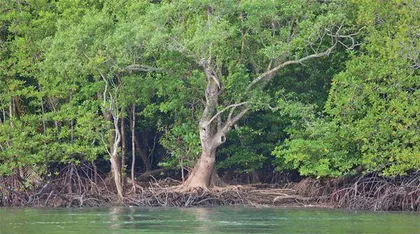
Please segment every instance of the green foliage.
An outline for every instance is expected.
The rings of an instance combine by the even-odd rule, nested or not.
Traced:
[[[197,159],[201,151],[200,142],[198,134],[196,130],[196,124],[193,122],[185,122],[179,125],[176,125],[169,131],[164,135],[160,142],[170,153],[170,157],[164,158],[166,159],[160,164],[167,167],[184,166],[193,167],[196,159]]]
[[[295,129],[291,132],[291,140],[286,140],[283,145],[277,147],[272,153],[278,157],[277,162],[277,170],[288,169],[298,169],[301,175],[334,176],[342,176],[352,172],[360,163],[359,156],[357,152],[357,142],[351,142],[351,133],[341,126],[339,126],[335,123],[321,119],[317,119],[306,123],[300,131]]]
[[[37,0],[20,1],[4,0],[0,5],[0,174],[11,174],[22,165],[41,169],[51,162],[70,163],[85,160],[92,161],[105,154],[110,134],[109,111],[117,118],[128,117],[127,110],[136,104],[137,131],[158,131],[159,141],[167,156],[161,163],[167,166],[186,165],[191,167],[201,151],[197,125],[204,108],[204,94],[207,82],[202,65],[203,58],[209,60],[222,83],[216,111],[222,111],[233,104],[247,101],[251,113],[228,135],[226,145],[218,152],[219,168],[234,169],[243,173],[275,166],[279,169],[291,168],[298,169],[302,175],[339,176],[353,172],[360,166],[367,171],[380,171],[387,175],[400,175],[412,169],[420,169],[419,104],[419,17],[416,1],[408,0],[382,1],[378,0],[326,1],[298,0],[258,1],[254,0],[190,1],[131,1],[121,0],[101,1],[61,0],[57,1]],[[353,37],[359,44],[351,51],[339,46],[329,57],[287,67],[271,78],[268,85],[249,89],[249,83],[270,67],[326,49],[333,43],[326,32],[335,33],[339,26],[342,33],[361,31]],[[219,117],[226,119],[230,111],[224,111]],[[353,39],[345,37],[340,45],[344,45]]]
[[[37,132],[36,126],[34,126],[34,116],[26,116],[23,120],[19,121],[15,119],[10,119],[4,122],[0,127],[0,143],[1,147],[0,156],[0,174],[3,175],[13,174],[15,169],[22,166],[41,167],[45,159],[46,148],[44,144],[46,141],[45,137]]]
[[[345,23],[346,17],[341,10],[346,4],[335,2],[330,4],[313,1],[241,1],[234,4],[230,1],[171,1],[153,5],[142,20],[141,29],[148,38],[144,43],[145,53],[159,53],[158,65],[170,71],[159,77],[165,84],[159,83],[159,87],[166,87],[159,93],[169,90],[170,97],[160,105],[160,110],[171,115],[175,118],[166,128],[165,140],[160,140],[173,156],[181,157],[189,152],[185,147],[184,153],[174,152],[179,146],[180,137],[188,134],[179,134],[177,129],[186,129],[182,125],[190,126],[193,135],[197,136],[197,129],[191,126],[197,124],[203,107],[200,102],[204,102],[202,94],[205,88],[205,76],[200,64],[202,59],[210,58],[216,74],[220,77],[223,86],[219,97],[217,110],[221,111],[233,103],[247,100],[252,110],[256,112],[266,109],[275,99],[277,91],[288,81],[274,83],[270,91],[258,89],[247,90],[249,83],[266,70],[270,63],[276,64],[312,53],[315,45],[320,52],[329,46],[330,40],[323,40],[322,34],[325,33],[325,27],[335,32],[337,24]],[[241,142],[239,135],[233,134],[233,139],[229,148],[221,152],[223,158],[232,158],[232,154],[242,161],[241,166],[243,170],[261,168],[265,158],[270,157],[270,152],[278,141],[274,136],[270,136],[267,143],[262,140],[257,143],[249,144],[247,148],[243,148],[244,143],[237,146],[232,142]],[[250,139],[255,136],[252,132],[264,131],[263,135],[269,135],[269,127],[250,130]],[[284,139],[283,131],[276,129],[278,133],[271,134]],[[234,164],[235,159],[230,159],[222,167]],[[322,86],[324,94],[321,104],[326,98],[326,87]],[[247,160],[256,165],[246,168]],[[176,114],[171,114],[170,110],[176,110]],[[220,115],[225,118],[228,111]],[[185,82],[185,78],[193,82]],[[242,132],[242,136],[249,133]],[[269,148],[263,150],[263,146]],[[183,82],[179,81],[180,76]]]
[[[103,120],[97,114],[99,105],[92,97],[96,96],[97,88],[85,80],[67,76],[71,70],[65,75],[58,73],[54,66],[62,68],[61,64],[52,64],[48,62],[52,55],[45,54],[49,47],[52,35],[56,32],[56,19],[60,13],[57,9],[55,4],[47,1],[29,1],[24,4],[14,1],[7,1],[6,5],[2,5],[2,12],[6,12],[1,19],[3,23],[1,42],[3,47],[1,55],[6,61],[1,63],[1,105],[2,115],[0,141],[0,162],[1,166],[0,174],[8,174],[15,173],[15,168],[28,166],[38,171],[50,162],[57,162],[68,163],[80,160],[95,160],[104,150],[100,133],[105,131]]]
[[[279,146],[274,153],[290,167],[299,169],[302,174],[310,174],[322,176],[338,176],[344,174],[359,165],[367,171],[380,171],[385,175],[392,176],[405,174],[408,170],[420,168],[420,140],[418,132],[420,121],[419,91],[420,83],[418,68],[418,59],[420,52],[419,41],[416,35],[419,31],[419,18],[413,1],[390,1],[386,3],[378,1],[357,1],[359,27],[364,27],[363,36],[364,41],[359,53],[355,53],[346,64],[346,70],[334,77],[325,111],[329,118],[315,119],[298,133],[292,134],[292,139],[286,142],[284,146]]]
[[[230,168],[244,173],[248,173],[262,168],[267,159],[266,155],[260,154],[268,149],[269,144],[267,144],[268,139],[262,139],[262,141],[255,141],[262,136],[262,130],[255,130],[250,127],[240,127],[231,133],[228,137],[232,139],[227,147],[221,149],[220,154],[227,158],[218,164],[218,168],[226,169]]]
[[[160,128],[164,133],[160,140],[163,147],[169,152],[162,165],[172,167],[176,165],[180,165],[181,160],[183,166],[193,167],[196,159],[200,154],[201,149],[199,136],[197,126],[197,120],[202,111],[201,98],[201,90],[204,85],[204,79],[203,74],[197,71],[192,71],[190,77],[177,79],[173,76],[164,76],[157,80],[159,85],[158,96],[164,99],[158,105],[159,113],[166,116],[162,120]]]

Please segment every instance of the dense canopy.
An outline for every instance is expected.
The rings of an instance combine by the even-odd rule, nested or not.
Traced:
[[[217,183],[219,175],[248,176],[253,179],[280,171],[296,171],[305,176],[333,177],[376,171],[388,176],[403,175],[411,170],[420,170],[420,13],[417,0],[356,0],[348,1],[286,0],[154,1],[114,0],[110,1],[38,0],[15,1],[3,0],[0,7],[0,175],[12,175],[29,168],[41,177],[55,173],[59,165],[93,162],[106,171],[112,170],[119,195],[123,194],[121,183],[130,174],[132,179],[156,168],[171,168],[185,181],[184,188],[211,187]]]

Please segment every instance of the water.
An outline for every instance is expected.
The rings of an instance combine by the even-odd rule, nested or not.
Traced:
[[[118,208],[85,209],[42,209],[24,208],[12,209],[0,208],[0,234],[46,233],[108,234],[115,233],[382,233],[409,233],[420,234],[420,213],[387,213],[357,212],[323,209],[273,208],[198,208],[176,209],[152,208],[148,209],[142,208]]]

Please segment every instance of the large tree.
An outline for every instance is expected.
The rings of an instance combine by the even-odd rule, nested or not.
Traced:
[[[350,36],[343,36],[343,25],[346,19],[338,2],[298,1],[249,1],[234,2],[228,1],[187,1],[163,2],[148,12],[145,24],[153,37],[148,45],[150,50],[165,51],[160,60],[169,63],[173,61],[187,61],[193,75],[198,73],[204,81],[202,88],[204,93],[203,108],[198,120],[198,129],[200,141],[201,155],[182,187],[187,190],[194,188],[208,188],[214,186],[218,179],[215,171],[216,149],[226,141],[226,136],[243,117],[250,112],[264,108],[270,107],[270,97],[265,94],[264,89],[274,78],[278,79],[277,74],[286,67],[295,64],[302,64],[306,61],[328,56],[344,37],[351,40]]]

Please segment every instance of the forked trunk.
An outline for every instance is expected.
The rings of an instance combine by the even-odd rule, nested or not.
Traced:
[[[220,80],[214,70],[209,61],[203,60],[201,62],[205,72],[207,80],[207,87],[205,93],[206,101],[202,116],[199,123],[199,127],[200,139],[202,151],[201,155],[194,168],[190,173],[187,180],[182,184],[182,189],[187,190],[199,188],[206,189],[210,188],[216,185],[214,179],[218,177],[215,170],[216,152],[218,146],[225,142],[227,130],[227,128],[222,128],[221,123],[220,115],[217,114],[218,101],[221,85]]]

